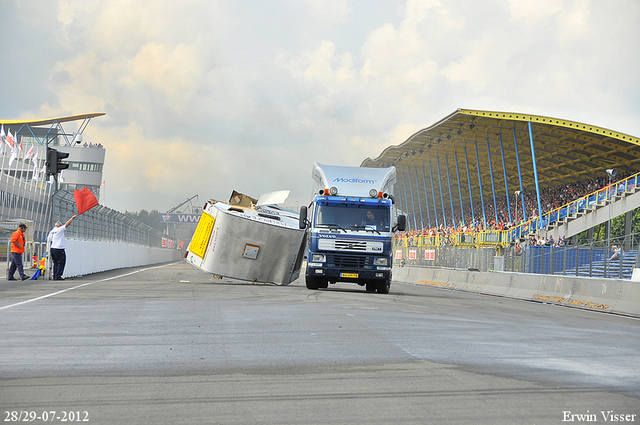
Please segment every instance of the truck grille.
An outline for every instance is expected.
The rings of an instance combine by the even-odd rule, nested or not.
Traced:
[[[361,251],[366,252],[367,250],[367,245],[366,241],[357,241],[335,240],[335,249],[338,250]]]
[[[383,249],[383,243],[378,241],[353,240],[335,239],[323,239],[318,240],[318,246],[319,250],[334,251],[363,252],[381,253]]]
[[[372,257],[368,257],[354,256],[334,254],[328,254],[327,257],[327,263],[329,267],[350,268],[370,268],[371,264]]]

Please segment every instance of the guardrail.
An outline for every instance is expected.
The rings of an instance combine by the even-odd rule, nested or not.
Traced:
[[[495,231],[490,230],[475,232],[455,232],[451,234],[421,235],[394,237],[394,248],[410,246],[415,247],[438,247],[445,246],[468,247],[474,247],[478,248],[507,246],[510,242],[507,238],[507,231],[503,230]]]
[[[612,279],[607,281],[583,277],[540,275],[517,273],[494,273],[478,271],[400,267],[393,267],[393,277],[395,281],[426,285],[434,287],[499,296],[548,303],[597,311],[624,314],[640,317],[640,284],[628,280]]]

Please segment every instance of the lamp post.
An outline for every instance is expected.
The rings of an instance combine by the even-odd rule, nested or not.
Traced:
[[[612,179],[617,175],[617,170],[614,168],[610,169],[607,169],[606,172],[608,176],[609,183],[607,189],[608,212],[607,231],[607,247],[604,278],[608,277],[609,263],[609,256],[611,252],[611,232],[612,228],[611,217],[611,192],[610,194],[611,187],[611,183]]]

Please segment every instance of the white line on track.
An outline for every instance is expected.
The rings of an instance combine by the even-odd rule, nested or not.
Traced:
[[[132,272],[95,281],[86,283],[69,288],[45,295],[31,299],[1,307],[0,306],[0,310],[2,310],[17,306],[44,299],[64,293],[69,291],[87,286],[96,283],[98,283],[116,279],[123,277],[129,276],[141,272],[164,267],[176,263],[170,263],[159,266],[151,267],[137,270]]]

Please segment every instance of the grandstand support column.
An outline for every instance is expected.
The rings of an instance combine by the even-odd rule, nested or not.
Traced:
[[[483,197],[482,183],[481,176],[479,158],[477,140],[475,143],[476,162],[477,174],[478,172],[479,185],[481,200],[482,209],[483,215],[483,219],[485,228],[486,230],[487,225],[486,216]]]
[[[611,185],[612,179],[616,174],[615,169],[607,169],[606,171],[608,178],[609,183],[607,189],[607,194],[606,196],[608,213],[608,217],[606,229],[606,237],[607,245],[606,243],[607,250],[605,254],[605,264],[604,277],[607,278],[609,273],[610,265],[611,245],[612,229],[612,225],[611,208],[612,200]]]
[[[438,213],[437,207],[436,204],[436,199],[434,187],[433,177],[433,173],[431,163],[431,161],[429,161],[430,176],[431,178],[432,195],[434,204],[434,209],[435,223],[437,228],[439,226]]]
[[[413,219],[414,223],[414,231],[418,229],[417,226],[416,216],[415,205],[412,186],[411,176],[410,167],[406,167],[409,175],[409,182],[411,198],[412,210]],[[404,170],[403,172],[403,182],[404,180]]]
[[[505,189],[507,205],[509,221],[510,222],[512,221],[512,217],[510,205],[509,190],[507,178],[507,173],[506,168],[504,151],[503,147],[502,134],[500,133],[498,134],[501,152],[503,171],[505,185]]]
[[[523,222],[527,221],[525,200],[524,199],[524,192],[522,180],[522,176],[518,150],[518,145],[516,131],[514,127],[513,131],[515,151],[516,160],[517,164],[519,181],[520,192],[521,202],[523,214]]]
[[[520,195],[521,191],[516,191],[514,192],[515,198],[515,221],[517,225],[518,219],[517,221],[518,217],[517,215],[518,213],[518,195]]]
[[[537,228],[540,229],[542,225],[542,217],[543,213],[541,203],[539,185],[535,153],[534,142],[531,121],[528,121],[529,135],[530,139],[533,167],[537,198],[538,208],[538,221]]]
[[[464,149],[466,165],[466,168],[468,183],[470,201],[472,220],[472,224],[475,220],[475,216],[474,211],[473,200],[471,183],[469,167],[469,162],[468,160],[467,149],[465,145]]]
[[[420,214],[421,228],[424,229],[424,222],[422,209],[421,204],[420,191],[419,187],[418,174],[418,170],[416,166],[415,168],[416,182],[416,191],[418,199],[418,202]]]
[[[486,140],[487,144],[487,150],[491,182],[492,192],[494,207],[495,220],[496,224],[499,222],[498,215],[495,186],[492,168],[491,150],[490,147],[489,139],[487,136]]]
[[[450,176],[449,169],[448,159],[448,155],[445,154],[445,164],[446,170],[449,189],[450,201],[452,217],[453,226],[454,230],[456,227],[456,223],[454,209],[452,191]]]
[[[426,179],[425,173],[424,164],[422,166],[423,178],[423,182],[425,193],[425,204],[427,211],[427,215],[429,226],[430,229],[432,227],[431,220],[430,210],[428,205],[429,199],[427,190]]]
[[[464,226],[465,222],[464,213],[463,202],[460,179],[459,166],[457,151],[455,151],[454,154],[456,165],[456,170],[458,186],[460,202],[461,218],[461,222]]]
[[[445,211],[442,185],[442,181],[440,168],[439,161],[439,156],[436,156],[436,160],[440,190],[441,205],[443,214],[443,217],[444,227],[447,228],[446,212]]]
[[[633,211],[630,211],[625,213],[624,234],[625,236],[624,241],[624,245],[623,247],[624,251],[630,251],[631,249],[631,237],[628,235],[631,235],[632,231],[632,225]]]
[[[404,170],[403,173],[403,187],[405,196],[404,199],[403,206],[404,206],[403,210],[407,211],[406,212],[407,215],[408,213],[407,207],[408,209],[407,201],[408,199],[406,189],[406,184],[404,176]],[[409,231],[411,231],[410,220],[407,220],[407,221],[409,225]]]

